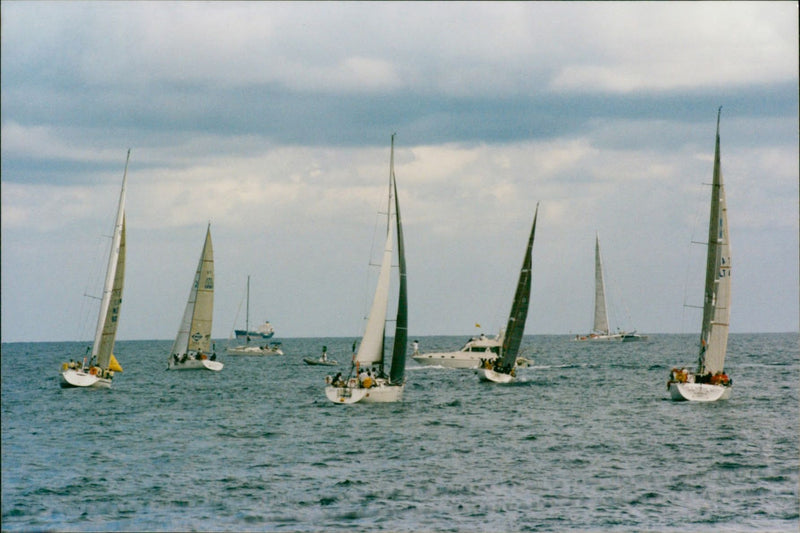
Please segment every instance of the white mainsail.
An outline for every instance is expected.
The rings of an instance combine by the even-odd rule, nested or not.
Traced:
[[[122,185],[119,198],[117,211],[103,292],[92,351],[92,357],[96,359],[98,366],[104,369],[109,369],[117,328],[124,281],[125,241],[125,207],[127,171],[130,155],[130,148],[127,155]]]
[[[367,364],[378,363],[383,360],[385,323],[387,314],[390,284],[391,263],[393,251],[393,224],[388,224],[387,236],[378,281],[364,334],[355,359],[360,364]]]
[[[731,290],[731,256],[725,195],[721,166],[719,124],[719,111],[718,113],[711,201],[707,250],[707,257],[701,342],[698,366],[698,374],[723,372],[729,329]]]
[[[181,355],[190,352],[207,352],[210,348],[213,308],[214,273],[213,268],[213,251],[209,224],[203,248],[183,317],[177,336],[172,348],[171,354],[177,354]]]
[[[593,332],[604,335],[608,335],[610,330],[608,321],[607,308],[605,296],[605,288],[599,242],[599,232],[596,236],[596,241],[595,282],[595,302],[594,317]]]

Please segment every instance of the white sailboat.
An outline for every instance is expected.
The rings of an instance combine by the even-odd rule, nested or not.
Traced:
[[[250,277],[248,274],[246,293],[246,325],[245,330],[236,330],[236,340],[243,339],[243,343],[235,346],[228,346],[225,352],[229,355],[284,355],[280,343],[260,343],[256,342],[252,344],[253,339],[249,333],[249,314],[250,308],[249,304],[250,298]],[[238,335],[240,331],[244,332],[243,338]],[[263,338],[262,336],[257,334],[256,340]],[[270,333],[269,337],[273,336]]]
[[[326,377],[325,396],[333,402],[341,404],[391,402],[401,401],[404,390],[408,319],[407,312],[406,266],[404,250],[404,241],[394,169],[394,133],[391,138],[389,197],[387,213],[387,230],[383,256],[375,292],[365,331],[353,361],[349,377],[343,379]],[[386,374],[384,364],[385,333],[391,277],[395,224],[397,233],[397,253],[399,269],[398,302],[390,372]]]
[[[213,312],[214,271],[213,266],[213,251],[209,223],[204,244],[182,320],[168,360],[168,369],[185,370],[206,369],[219,372],[223,367],[223,363],[216,361],[216,353],[212,351],[211,335]]]
[[[110,388],[115,371],[121,372],[122,368],[114,357],[113,352],[121,304],[124,281],[125,247],[125,203],[127,171],[130,154],[129,148],[127,156],[116,216],[97,325],[89,363],[82,361],[72,361],[62,364],[60,384],[63,388],[77,387]]]
[[[532,250],[534,241],[539,204],[537,203],[532,226],[515,294],[499,356],[491,360],[486,359],[476,371],[481,381],[500,383],[509,383],[515,381],[518,355],[522,339],[529,306],[532,278]]]
[[[728,399],[731,392],[732,382],[724,371],[724,367],[729,329],[731,290],[731,256],[726,203],[721,166],[719,126],[721,107],[718,111],[711,197],[702,325],[697,369],[694,373],[681,369],[673,368],[668,383],[668,389],[673,400],[681,400],[707,402]]]
[[[618,331],[616,334],[611,332],[608,319],[608,314],[605,293],[605,286],[599,240],[599,233],[596,234],[595,258],[595,295],[594,320],[592,332],[587,335],[580,335],[576,336],[575,340],[582,341],[620,341],[629,342],[634,341],[647,340],[647,336],[638,334],[634,331],[630,332]]]

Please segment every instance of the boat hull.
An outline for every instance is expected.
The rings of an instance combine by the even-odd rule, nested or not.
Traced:
[[[110,388],[112,380],[105,378],[80,370],[69,369],[62,372],[60,376],[60,384],[62,388],[71,388],[75,387],[84,388]]]
[[[669,382],[669,390],[672,400],[679,401],[712,402],[720,400],[727,400],[730,396],[732,386],[715,385],[702,383],[689,383]]]
[[[202,370],[221,371],[224,365],[220,362],[207,359],[187,359],[186,361],[177,363],[171,359],[169,363],[169,370]]]
[[[325,388],[326,396],[330,401],[340,404],[367,403],[389,403],[401,401],[404,389],[404,385],[392,385],[382,382],[372,388],[352,387],[347,386],[341,387],[335,387],[330,385]]]
[[[486,353],[472,353],[459,351],[455,352],[429,353],[415,355],[411,357],[419,364],[427,366],[439,366],[447,368],[469,369],[478,367],[482,359],[487,359]],[[488,358],[491,362],[497,357],[493,354]]]
[[[264,356],[270,356],[285,355],[282,350],[275,348],[263,348],[256,346],[239,346],[226,349],[226,355]]]
[[[513,383],[516,379],[513,375],[497,372],[491,369],[483,368],[478,368],[477,373],[480,381],[499,383],[503,384],[508,383]]]
[[[334,360],[327,360],[323,361],[319,359],[303,358],[304,362],[309,365],[330,366],[338,366],[338,362]]]
[[[647,335],[631,334],[624,334],[622,337],[622,342],[631,342],[648,341],[649,337]]]

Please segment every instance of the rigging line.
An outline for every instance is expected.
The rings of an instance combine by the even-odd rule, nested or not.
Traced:
[[[702,309],[702,307],[690,304],[688,302],[689,281],[692,267],[691,255],[692,245],[697,244],[707,245],[707,243],[701,242],[694,239],[699,228],[699,221],[704,212],[704,204],[698,199],[702,196],[698,194],[694,196],[699,200],[696,200],[695,216],[692,228],[692,232],[690,240],[686,247],[685,258],[686,269],[685,273],[683,303],[681,317],[681,333],[688,333],[686,324],[687,318],[686,313],[686,309]],[[707,184],[701,183],[698,189]]]

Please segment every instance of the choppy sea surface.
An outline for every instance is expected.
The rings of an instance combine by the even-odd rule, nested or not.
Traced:
[[[510,387],[479,383],[473,371],[420,367],[409,359],[404,402],[395,404],[340,406],[325,400],[322,379],[332,368],[305,366],[301,357],[318,355],[325,344],[332,358],[348,362],[352,338],[282,338],[285,357],[219,357],[226,365],[221,373],[164,371],[171,341],[120,341],[114,351],[124,369],[110,390],[59,389],[57,375],[61,361],[82,355],[86,345],[75,343],[11,343],[2,345],[2,530],[154,531],[797,531],[800,526],[798,491],[800,357],[797,334],[731,334],[726,369],[735,382],[731,400],[710,405],[669,401],[665,383],[671,366],[694,364],[696,335],[655,335],[648,343],[576,343],[567,336],[526,336],[522,350],[534,365],[518,370],[519,381]],[[458,349],[464,337],[421,337],[422,351]]]

